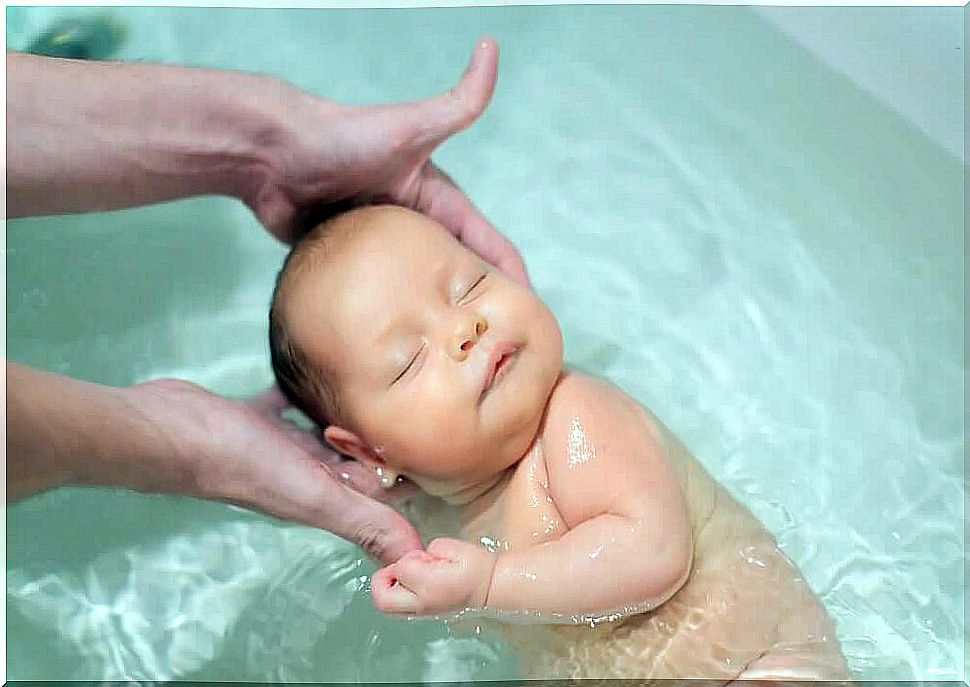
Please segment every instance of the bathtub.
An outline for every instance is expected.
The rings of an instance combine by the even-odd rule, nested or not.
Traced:
[[[827,61],[777,19],[744,7],[638,6],[548,6],[372,10],[113,8],[128,34],[119,57],[265,72],[337,100],[362,103],[414,99],[451,86],[479,34],[494,34],[502,49],[497,91],[483,118],[439,149],[436,159],[524,254],[536,288],[562,323],[567,363],[613,380],[663,419],[721,482],[770,528],[832,614],[852,669],[869,680],[964,680],[964,189],[960,152]],[[12,679],[413,682],[515,679],[513,652],[487,632],[458,632],[442,622],[411,622],[381,616],[371,607],[367,583],[373,566],[357,549],[325,532],[288,524],[222,504],[104,489],[61,489],[7,508],[7,678]],[[8,222],[6,237],[8,359],[113,386],[174,374],[231,397],[257,393],[272,381],[265,338],[269,292],[285,252],[235,200],[205,197],[117,212]],[[85,9],[7,8],[7,48],[21,49],[54,18]],[[880,18],[905,24],[920,8],[873,8]]]

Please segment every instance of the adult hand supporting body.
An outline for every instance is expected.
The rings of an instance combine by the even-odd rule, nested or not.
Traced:
[[[474,122],[490,100],[497,70],[497,45],[488,39],[479,41],[461,81],[447,93],[422,101],[396,105],[348,106],[317,98],[274,78],[252,74],[161,65],[88,62],[7,53],[7,208],[9,217],[115,209],[204,194],[228,195],[244,201],[275,236],[289,242],[306,221],[349,205],[391,201],[431,215],[485,259],[526,284],[525,268],[515,248],[485,220],[453,182],[430,161],[430,152],[447,137]],[[380,490],[373,475],[341,460],[312,433],[299,430],[279,416],[287,404],[275,389],[248,403],[223,399],[191,383],[164,379],[117,389],[7,363],[8,498],[16,499],[49,487],[70,484],[104,485],[222,500],[327,529],[358,544],[385,564],[422,545],[420,537],[399,513],[371,498],[380,493],[389,501],[404,490]]]

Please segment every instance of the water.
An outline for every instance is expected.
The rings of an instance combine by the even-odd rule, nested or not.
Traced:
[[[959,161],[741,7],[588,7],[574,6],[362,11],[282,11],[146,8],[113,10],[129,27],[121,57],[261,71],[343,101],[372,102],[427,96],[453,83],[477,35],[490,31],[503,47],[498,88],[485,118],[441,149],[437,159],[524,253],[535,284],[563,325],[568,362],[612,380],[657,412],[716,476],[766,523],[832,612],[851,667],[865,679],[966,679],[964,640],[963,170]],[[512,654],[493,636],[451,633],[443,623],[413,623],[382,617],[370,607],[365,578],[372,569],[353,548],[322,532],[286,525],[224,505],[106,490],[60,490],[8,509],[8,678],[389,681],[515,678]],[[14,360],[118,386],[173,373],[231,395],[255,393],[272,380],[264,341],[269,290],[284,253],[237,202],[206,198],[123,212],[10,222],[7,235],[8,355]],[[66,8],[8,8],[8,48],[23,48]]]

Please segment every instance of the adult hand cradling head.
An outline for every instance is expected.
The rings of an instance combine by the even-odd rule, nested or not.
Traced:
[[[393,105],[349,106],[326,101],[285,86],[282,94],[267,91],[274,98],[281,98],[289,109],[289,119],[279,134],[279,141],[271,146],[263,176],[256,175],[253,186],[244,190],[244,199],[268,229],[284,241],[290,241],[294,230],[307,229],[337,210],[356,205],[390,202],[417,210],[438,221],[474,252],[522,283],[528,283],[524,265],[514,246],[490,225],[452,180],[429,159],[432,151],[448,137],[472,124],[489,104],[496,80],[498,45],[488,37],[477,42],[464,75],[455,86],[443,94],[421,101]]]
[[[469,248],[519,282],[529,285],[524,265],[513,245],[496,231],[429,156],[444,139],[470,125],[487,106],[495,84],[498,50],[493,39],[479,40],[461,80],[446,93],[421,101],[393,105],[349,106],[312,96],[274,78],[243,73],[162,65],[91,62],[38,57],[7,52],[8,165],[7,206],[10,217],[115,209],[204,194],[222,194],[242,199],[272,234],[287,242],[310,223],[357,205],[392,203],[412,208],[436,220]],[[221,398],[192,383],[162,379],[121,389],[72,379],[8,362],[8,497],[14,499],[60,484],[97,484],[223,500],[327,529],[355,542],[386,564],[423,545],[418,535],[399,514],[371,497],[392,501],[407,489],[380,490],[372,473],[326,449],[318,435],[300,430],[280,417],[287,404],[275,388],[248,403]]]

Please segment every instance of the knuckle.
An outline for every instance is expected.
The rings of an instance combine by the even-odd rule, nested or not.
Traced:
[[[428,552],[440,557],[449,557],[456,551],[456,545],[454,541],[446,538],[439,538],[430,542],[428,546]]]
[[[457,112],[461,121],[466,123],[475,118],[476,112],[475,105],[467,95],[465,91],[460,85],[456,85],[447,92],[448,99]]]

